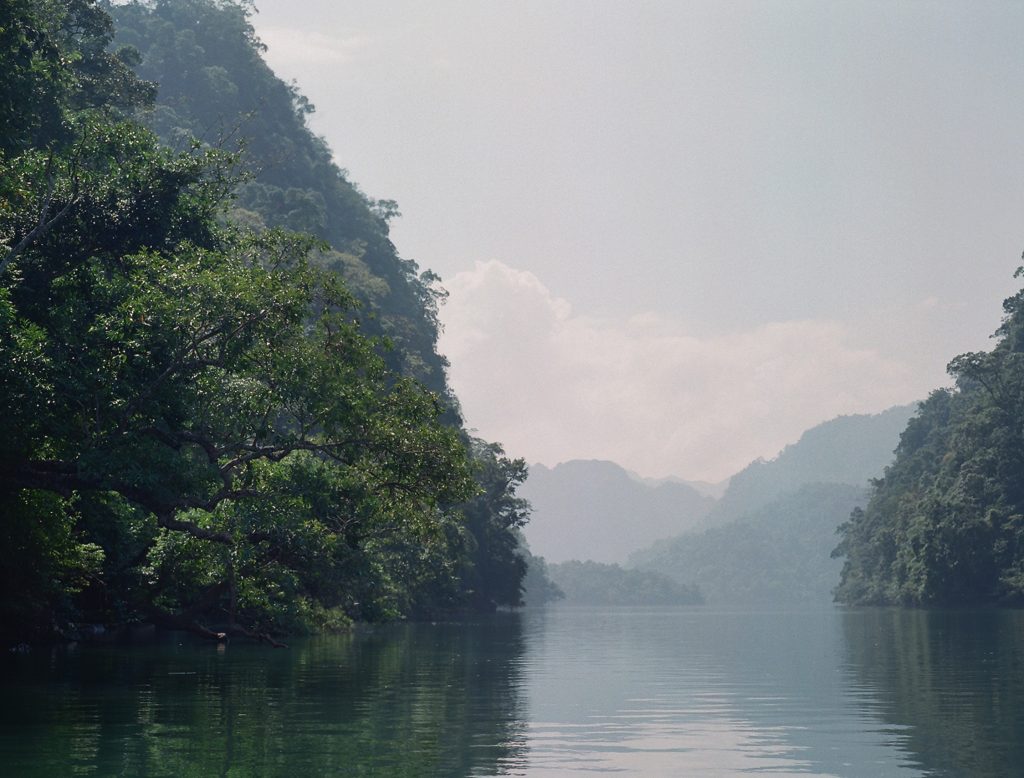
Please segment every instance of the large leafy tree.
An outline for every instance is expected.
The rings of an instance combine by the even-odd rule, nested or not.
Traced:
[[[156,104],[141,117],[169,147],[183,146],[193,136],[212,146],[242,144],[245,179],[237,188],[230,218],[239,223],[302,230],[328,241],[329,248],[316,252],[315,262],[341,276],[360,304],[362,329],[390,347],[379,351],[388,368],[418,380],[438,395],[444,406],[443,421],[456,429],[461,425],[457,402],[446,383],[445,360],[437,351],[438,307],[445,297],[436,276],[399,255],[389,236],[389,222],[399,215],[395,202],[366,197],[334,162],[329,148],[305,124],[313,105],[295,88],[275,76],[262,58],[263,48],[250,22],[251,6],[226,0],[145,0],[111,7],[118,25],[117,40],[141,51],[140,74],[161,84]],[[502,511],[514,497],[516,479],[490,478],[493,468],[481,464],[495,455],[481,455],[485,445],[462,433],[480,495],[459,507],[465,520],[445,530],[452,550],[446,558],[434,558],[435,574],[407,588],[419,590],[413,598],[398,597],[401,585],[387,587],[407,609],[430,610],[517,603],[526,554],[518,540],[515,526]],[[507,492],[495,495],[496,483]]]
[[[456,431],[439,423],[439,400],[416,383],[388,371],[377,347],[361,333],[352,298],[335,275],[310,263],[314,241],[282,232],[245,233],[221,226],[233,160],[216,152],[169,153],[123,113],[151,96],[152,89],[129,73],[130,51],[109,55],[110,19],[91,2],[50,3],[28,0],[4,7],[0,63],[14,72],[0,122],[13,130],[0,154],[0,263],[0,492],[5,628],[20,635],[51,628],[72,597],[110,618],[152,617],[195,627],[208,618],[240,631],[288,628],[372,611],[400,586],[395,564],[411,569],[450,553],[445,528],[457,520],[445,508],[470,496],[465,454]]]
[[[463,573],[463,581],[474,603],[480,608],[489,609],[499,605],[520,605],[522,601],[521,584],[526,573],[527,562],[524,556],[520,531],[529,519],[530,505],[515,493],[527,476],[527,468],[523,459],[509,459],[499,444],[473,439],[470,443],[475,478],[480,487],[478,494],[464,505],[463,511],[470,538]]]

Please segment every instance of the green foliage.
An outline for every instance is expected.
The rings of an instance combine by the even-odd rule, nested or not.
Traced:
[[[0,600],[0,640],[45,637],[63,625],[54,623],[55,613],[54,604],[67,606],[71,598],[89,585],[100,573],[104,559],[104,550],[94,543],[85,542],[75,533],[76,515],[69,501],[51,493],[34,490],[27,490],[0,498],[0,512],[5,517],[0,526],[0,590],[5,594]]]
[[[193,142],[177,154],[161,147],[153,133],[123,117],[123,109],[140,104],[150,88],[125,69],[131,53],[107,54],[112,29],[107,14],[86,0],[60,5],[38,0],[9,6],[3,32],[18,30],[1,56],[25,69],[16,83],[36,97],[0,106],[0,122],[22,133],[0,152],[0,435],[0,506],[5,507],[3,614],[6,639],[65,631],[69,618],[113,622],[147,619],[203,631],[202,622],[249,634],[338,628],[352,618],[400,617],[421,608],[516,604],[524,564],[514,551],[526,507],[513,496],[526,468],[501,456],[500,448],[466,443],[444,399],[422,384],[423,371],[395,369],[434,353],[436,299],[389,249],[393,278],[382,278],[367,249],[337,252],[313,237],[275,229],[226,227],[240,158]],[[273,84],[241,5],[182,1],[116,9],[174,42],[189,56],[197,13],[244,50],[257,77]],[[407,327],[425,326],[427,351],[392,350],[368,331],[342,275],[350,275],[384,299],[399,281],[414,297]],[[297,214],[313,214],[327,199],[301,187],[283,200]],[[218,103],[232,74],[211,64],[200,67]],[[379,230],[395,209],[357,198]]]
[[[0,82],[0,155],[7,157],[30,148],[59,148],[76,136],[66,124],[72,112],[95,107],[115,114],[152,101],[155,86],[138,80],[130,68],[138,62],[138,53],[127,47],[112,53],[108,50],[114,34],[110,17],[92,0],[8,0],[0,9],[0,70],[5,76]]]
[[[500,445],[472,438],[470,442],[475,479],[480,487],[479,493],[462,507],[466,528],[470,536],[469,555],[462,576],[477,607],[492,608],[497,605],[515,606],[522,604],[521,583],[526,573],[527,563],[521,552],[520,530],[529,518],[529,504],[516,495],[516,490],[527,478],[527,469],[523,459],[507,459]]]
[[[1024,292],[1005,301],[1005,318],[997,334],[999,342],[991,352],[962,354],[951,362],[948,369],[957,381],[954,390],[937,390],[924,402],[902,436],[895,462],[875,484],[871,500],[866,509],[854,513],[842,528],[843,538],[835,553],[846,557],[837,599],[850,603],[950,604],[988,602],[1018,602],[1024,599],[1024,484],[1019,477],[1024,465]]]
[[[421,584],[415,588],[417,595],[410,605],[415,614],[430,616],[440,613],[465,610],[483,612],[492,611],[498,607],[514,607],[522,604],[523,581],[526,575],[529,555],[522,545],[520,529],[528,520],[529,503],[516,496],[516,491],[527,476],[525,461],[507,459],[500,445],[469,437],[467,441],[471,472],[476,488],[472,497],[456,506],[459,521],[449,523],[442,534],[447,553],[446,559],[438,557],[426,564],[408,570],[406,577],[422,575]]]
[[[703,596],[696,586],[679,583],[666,575],[650,571],[624,569],[618,565],[576,560],[546,566],[553,584],[564,593],[566,602],[574,604],[597,605],[691,605],[703,603]]]
[[[420,273],[415,262],[400,257],[389,238],[388,221],[399,216],[396,202],[368,198],[338,168],[326,143],[307,128],[306,117],[314,109],[294,85],[279,80],[262,59],[263,48],[248,18],[253,9],[246,4],[208,0],[162,0],[113,6],[110,10],[117,24],[117,40],[141,52],[140,75],[159,83],[158,103],[143,118],[169,148],[186,148],[194,137],[209,147],[244,147],[243,167],[247,178],[237,189],[233,217],[252,224],[254,215],[263,225],[310,233],[328,242],[334,251],[324,258],[343,276],[365,308],[363,326],[368,334],[385,336],[394,347],[382,354],[391,369],[416,378],[446,401],[447,419],[457,423],[457,406],[448,389],[445,376],[446,361],[436,352],[438,291],[433,273]],[[334,263],[339,253],[347,260]]]

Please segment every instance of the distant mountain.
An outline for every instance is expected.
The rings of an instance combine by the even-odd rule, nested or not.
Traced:
[[[854,508],[866,504],[868,487],[843,484],[810,484],[803,487],[751,512],[740,520],[661,542],[632,556],[629,564],[639,570],[662,573],[682,584],[697,584],[709,605],[829,605],[832,600],[832,591],[838,583],[842,562],[829,556],[839,541],[836,528],[848,518]]]
[[[616,464],[597,460],[574,460],[550,468],[539,464],[531,467],[528,479],[518,493],[532,503],[533,515],[524,532],[532,553],[546,558],[548,562],[560,562],[574,559],[613,563],[623,563],[630,553],[649,545],[656,540],[673,536],[699,525],[714,503],[714,499],[686,484],[669,481],[652,484],[641,481]]]
[[[699,493],[717,500],[722,497],[729,484],[729,479],[713,483],[708,481],[690,480],[672,476],[663,478],[650,478],[641,476],[631,471],[626,471],[635,479],[649,486],[658,486],[665,483],[681,484],[689,486]]]
[[[769,461],[757,460],[732,477],[725,492],[706,518],[706,526],[718,526],[737,520],[808,484],[817,483],[849,484],[865,488],[871,479],[881,477],[886,466],[891,463],[901,434],[917,408],[917,404],[894,407],[878,414],[842,416],[816,426],[805,432],[797,442],[784,448],[777,457]]]
[[[709,604],[825,604],[831,602],[831,592],[838,583],[841,564],[829,556],[838,543],[837,527],[848,519],[853,508],[865,505],[870,479],[880,477],[894,457],[894,450],[917,405],[898,406],[878,414],[843,416],[813,427],[771,461],[756,461],[730,479],[728,488],[706,517],[700,531],[690,531],[631,555],[630,566],[663,573],[682,583],[699,585]]]

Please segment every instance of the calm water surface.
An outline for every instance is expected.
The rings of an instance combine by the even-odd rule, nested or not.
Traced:
[[[1024,613],[1015,611],[941,612],[880,610],[801,613],[740,613],[698,609],[593,609],[558,607],[542,611],[506,614],[469,624],[398,625],[294,643],[287,651],[235,643],[225,648],[179,638],[144,647],[61,649],[3,658],[0,716],[0,776],[293,776],[632,775],[655,776],[705,775],[964,776],[984,778],[1024,775]]]

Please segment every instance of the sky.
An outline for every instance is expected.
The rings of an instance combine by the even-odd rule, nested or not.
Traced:
[[[840,414],[877,412],[951,383],[944,366],[956,354],[990,347],[1024,244],[1024,4],[992,2],[686,2],[682,0],[440,0],[375,3],[334,0],[259,0],[253,22],[276,74],[296,84],[317,108],[310,121],[362,192],[400,204],[391,235],[401,254],[440,274],[448,293],[441,344],[468,426],[520,457],[549,465],[575,458],[610,459],[644,476],[722,480],[758,457],[771,458],[808,428]]]

